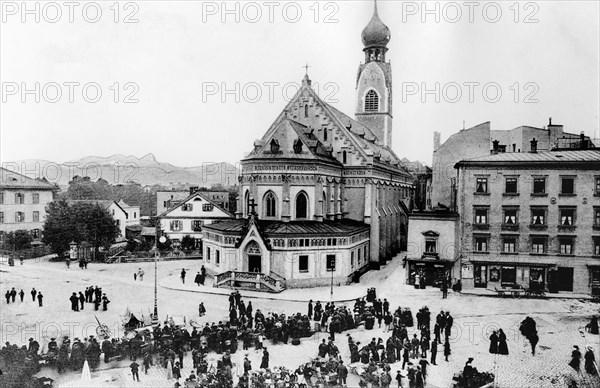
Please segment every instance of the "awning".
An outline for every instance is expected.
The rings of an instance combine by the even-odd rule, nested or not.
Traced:
[[[519,266],[524,267],[522,266],[529,267],[554,267],[558,265],[555,263],[543,263],[537,262],[533,263],[527,262],[519,262],[497,261],[472,260],[468,263],[476,264],[492,266],[492,265],[503,266]]]

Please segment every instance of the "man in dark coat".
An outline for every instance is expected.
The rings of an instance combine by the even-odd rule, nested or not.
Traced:
[[[11,290],[10,294],[11,296],[12,303],[15,303],[15,299],[16,299],[17,292],[14,287]]]
[[[311,299],[308,304],[308,315],[309,319],[312,319],[313,311],[313,303],[312,299]]]
[[[338,380],[339,384],[346,386],[347,382],[348,370],[344,364],[343,365],[343,360],[340,360],[337,368]]]
[[[202,279],[201,281],[202,276],[201,276],[200,272],[198,272],[195,277],[194,281],[199,287],[202,282]]]
[[[32,301],[35,302],[37,292],[35,288],[32,288],[31,294],[32,296]]]
[[[489,353],[493,354],[497,354],[498,352],[498,336],[496,331],[493,331],[489,338],[490,340]]]
[[[107,297],[105,293],[102,298],[103,311],[107,311],[107,307],[110,302]]]
[[[28,352],[33,356],[37,356],[40,346],[39,343],[32,338],[30,338],[29,341]]]
[[[23,302],[25,293],[23,293],[25,292],[21,289],[19,293],[20,301]]]
[[[79,311],[78,304],[79,304],[79,300],[78,297],[74,291],[69,299],[71,303],[71,307],[72,311]]]
[[[79,292],[79,298],[80,306],[80,310],[83,310],[84,308],[85,297],[82,292]]]
[[[433,340],[431,346],[431,364],[434,365],[438,365],[436,364],[437,348],[437,341]]]
[[[180,277],[182,281],[183,284],[185,284],[185,280],[186,274],[187,273],[184,268],[181,270],[181,274]]]
[[[11,298],[10,292],[8,289],[5,294],[6,302],[8,304],[10,304],[10,296]]]
[[[132,373],[133,380],[136,381],[137,379],[138,383],[140,381],[139,376],[139,363],[138,365],[135,361],[130,364],[130,368]]]
[[[41,292],[39,292],[38,291],[37,296],[39,307],[42,307],[43,305],[43,296]]]

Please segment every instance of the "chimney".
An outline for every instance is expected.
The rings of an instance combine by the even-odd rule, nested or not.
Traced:
[[[588,148],[587,146],[587,142],[585,138],[585,135],[583,131],[581,131],[580,136],[580,149],[584,150]]]
[[[441,136],[440,132],[435,131],[434,134],[434,140],[433,138],[434,144],[434,152],[438,150],[440,148],[441,144]]]
[[[552,126],[552,117],[549,117],[549,122],[548,126]]]
[[[197,186],[190,186],[189,192],[190,194],[191,195],[198,191],[199,189],[199,187]]]
[[[537,153],[537,144],[538,142],[534,137],[530,142],[531,147],[530,152],[533,153]]]
[[[495,140],[492,142],[493,144],[492,154],[498,154],[499,150],[499,140]]]

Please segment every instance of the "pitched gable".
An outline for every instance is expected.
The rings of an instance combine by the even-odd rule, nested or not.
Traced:
[[[233,218],[234,215],[213,202],[201,193],[194,193],[188,197],[176,206],[162,213],[159,217],[164,218]]]

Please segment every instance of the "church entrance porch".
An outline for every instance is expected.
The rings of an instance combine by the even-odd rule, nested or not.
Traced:
[[[248,255],[248,272],[255,272],[259,273],[262,272],[262,268],[261,263],[262,257],[259,255]]]

